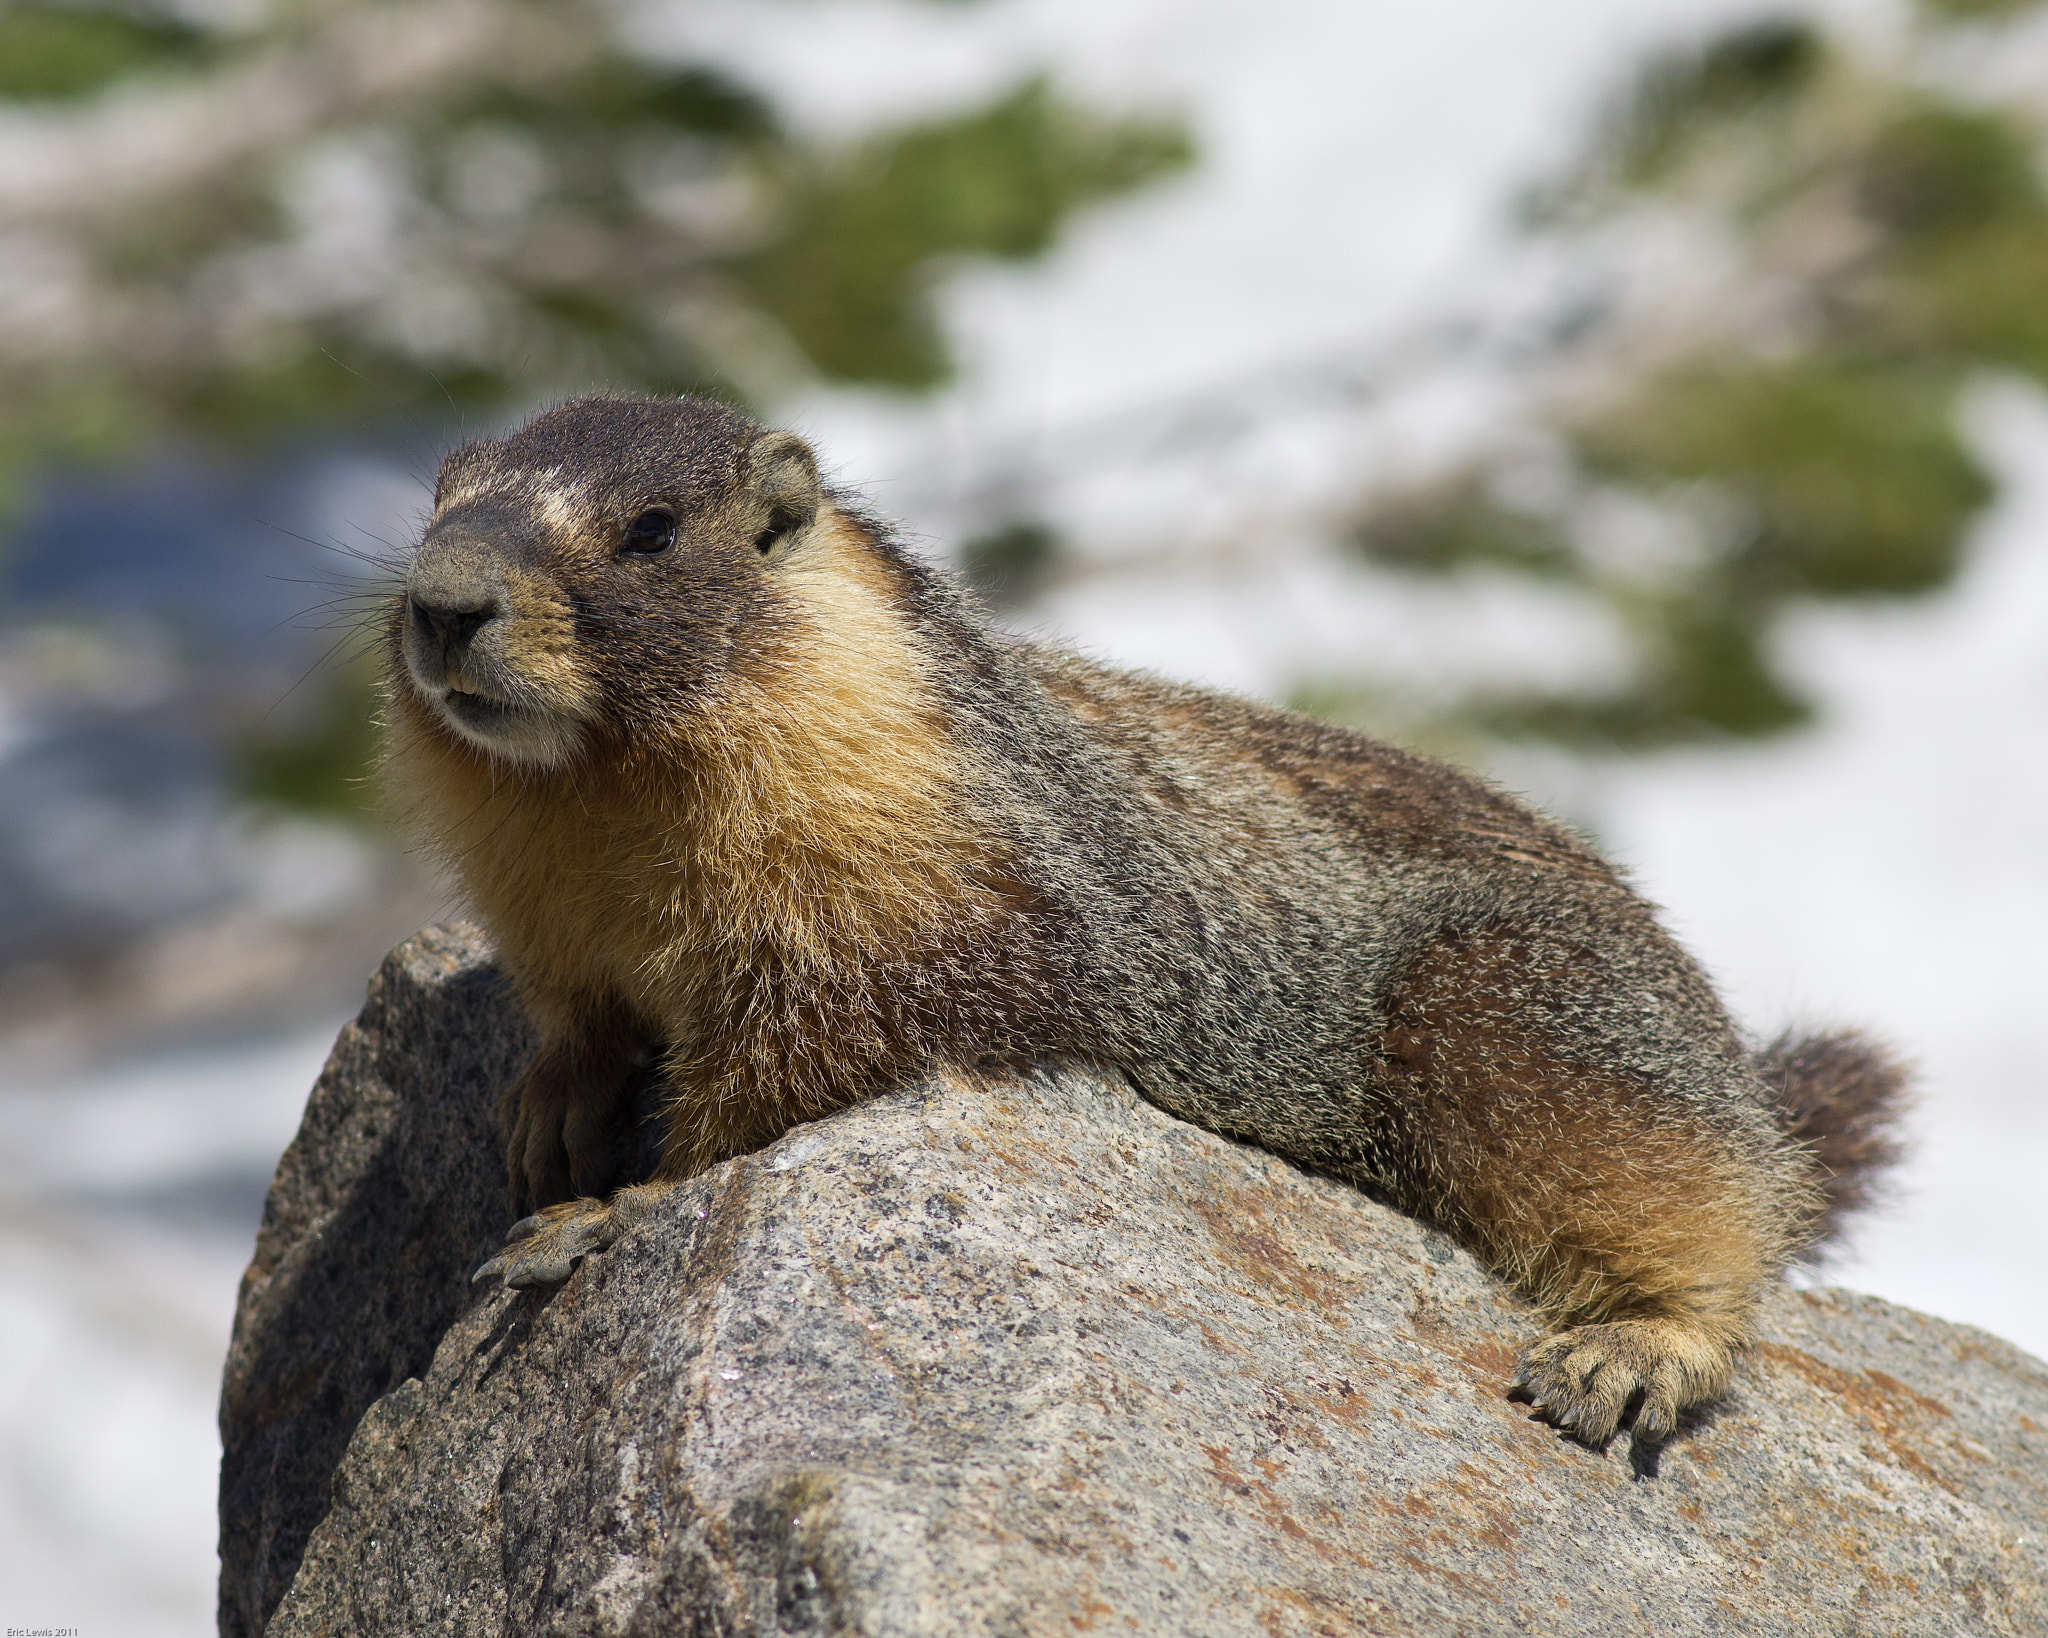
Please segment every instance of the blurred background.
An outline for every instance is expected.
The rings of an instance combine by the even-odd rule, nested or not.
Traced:
[[[1901,1189],[1831,1276],[2048,1353],[2048,1040],[2041,1023],[2048,761],[2048,4],[2020,0],[1851,0],[1786,8],[1720,0],[1443,0],[1426,7],[1327,0],[85,0],[0,7],[0,1621],[191,1635],[211,1628],[218,1367],[265,1185],[326,1049],[384,948],[453,905],[380,817],[371,785],[375,677],[363,623],[417,529],[444,449],[590,386],[720,392],[813,436],[836,474],[973,577],[1007,620],[1122,660],[1284,701],[1482,769],[1582,826],[1627,864],[1761,1036],[1793,1020],[1870,1024],[1917,1059],[1926,1091]]]

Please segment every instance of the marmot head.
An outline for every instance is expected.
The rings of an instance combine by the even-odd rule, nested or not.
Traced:
[[[388,624],[391,687],[431,720],[495,759],[537,768],[560,765],[596,734],[643,735],[693,715],[739,656],[761,660],[794,613],[777,577],[803,553],[825,504],[812,451],[794,434],[771,431],[713,400],[591,397],[550,409],[507,438],[475,442],[446,458],[436,487],[435,508]]]

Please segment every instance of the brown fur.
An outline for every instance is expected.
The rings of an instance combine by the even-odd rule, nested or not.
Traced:
[[[895,617],[855,560],[845,525],[829,519],[813,549],[817,563],[792,575],[801,599],[775,650],[745,656],[715,718],[682,720],[667,734],[564,769],[510,770],[438,728],[418,695],[400,689],[392,702],[389,768],[413,815],[458,870],[476,909],[514,959],[531,1006],[563,1036],[622,1031],[668,1043],[678,1145],[665,1170],[680,1177],[853,1100],[883,1072],[893,1046],[888,997],[864,978],[978,922],[993,924],[1005,909],[991,884],[978,881],[984,845],[961,825],[954,752],[929,706],[918,660],[895,631]],[[712,1034],[700,1020],[749,1013],[764,982],[805,989],[813,1007],[741,1036]],[[818,690],[777,687],[790,669],[829,680]]]
[[[1324,725],[999,637],[961,592],[818,483],[808,450],[717,405],[595,399],[561,407],[509,439],[457,452],[390,628],[389,776],[424,836],[456,869],[542,1028],[543,1047],[506,1102],[507,1155],[518,1192],[544,1210],[487,1269],[523,1285],[556,1279],[648,1207],[645,1187],[615,1194],[628,1085],[655,1058],[669,1099],[656,1187],[918,1074],[1071,1057],[1119,1070],[1167,1110],[1357,1181],[1462,1237],[1560,1328],[1524,1361],[1525,1391],[1554,1419],[1597,1445],[1624,1423],[1651,1440],[1725,1383],[1766,1283],[1862,1185],[1901,1087],[1866,1050],[1837,1037],[1780,1051],[1759,1070],[1704,979],[1606,863],[1571,834],[1467,775]]]
[[[1813,1240],[1798,1252],[1803,1259],[1819,1260],[1848,1215],[1870,1204],[1885,1176],[1904,1153],[1895,1125],[1911,1077],[1904,1063],[1884,1047],[1853,1031],[1835,1031],[1815,1036],[1782,1035],[1758,1057],[1759,1073],[1780,1102],[1787,1136],[1817,1161],[1824,1203]]]

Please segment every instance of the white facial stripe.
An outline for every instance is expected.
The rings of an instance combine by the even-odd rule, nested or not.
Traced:
[[[442,495],[437,511],[442,513],[459,506],[483,500],[529,497],[535,518],[555,533],[570,533],[588,514],[582,486],[558,467],[539,472],[485,471],[462,479]]]
[[[561,536],[573,533],[587,515],[580,503],[581,497],[578,491],[564,486],[546,485],[536,491],[534,503],[535,516],[553,533]]]
[[[444,511],[457,506],[502,495],[518,487],[514,475],[502,472],[487,472],[464,478],[441,496],[437,511]]]

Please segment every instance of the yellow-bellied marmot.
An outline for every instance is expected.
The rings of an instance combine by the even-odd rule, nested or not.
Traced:
[[[1768,1279],[1817,1240],[1885,1158],[1902,1076],[1856,1037],[1832,1036],[1751,1054],[1697,968],[1602,859],[1565,830],[1465,774],[1295,715],[1103,666],[997,633],[965,593],[820,479],[808,447],[713,401],[577,400],[447,458],[427,532],[389,614],[388,774],[430,844],[456,871],[543,1032],[539,1053],[506,1098],[507,1163],[530,1217],[486,1269],[516,1286],[562,1281],[578,1255],[611,1243],[665,1186],[819,1115],[932,1070],[1070,1057],[1114,1067],[1171,1113],[1364,1184],[1465,1240],[1558,1327],[1526,1354],[1518,1384],[1553,1421],[1598,1446],[1623,1424],[1651,1442],[1727,1381]],[[664,1149],[652,1183],[613,1190],[629,1085],[656,1055],[668,1098]]]

